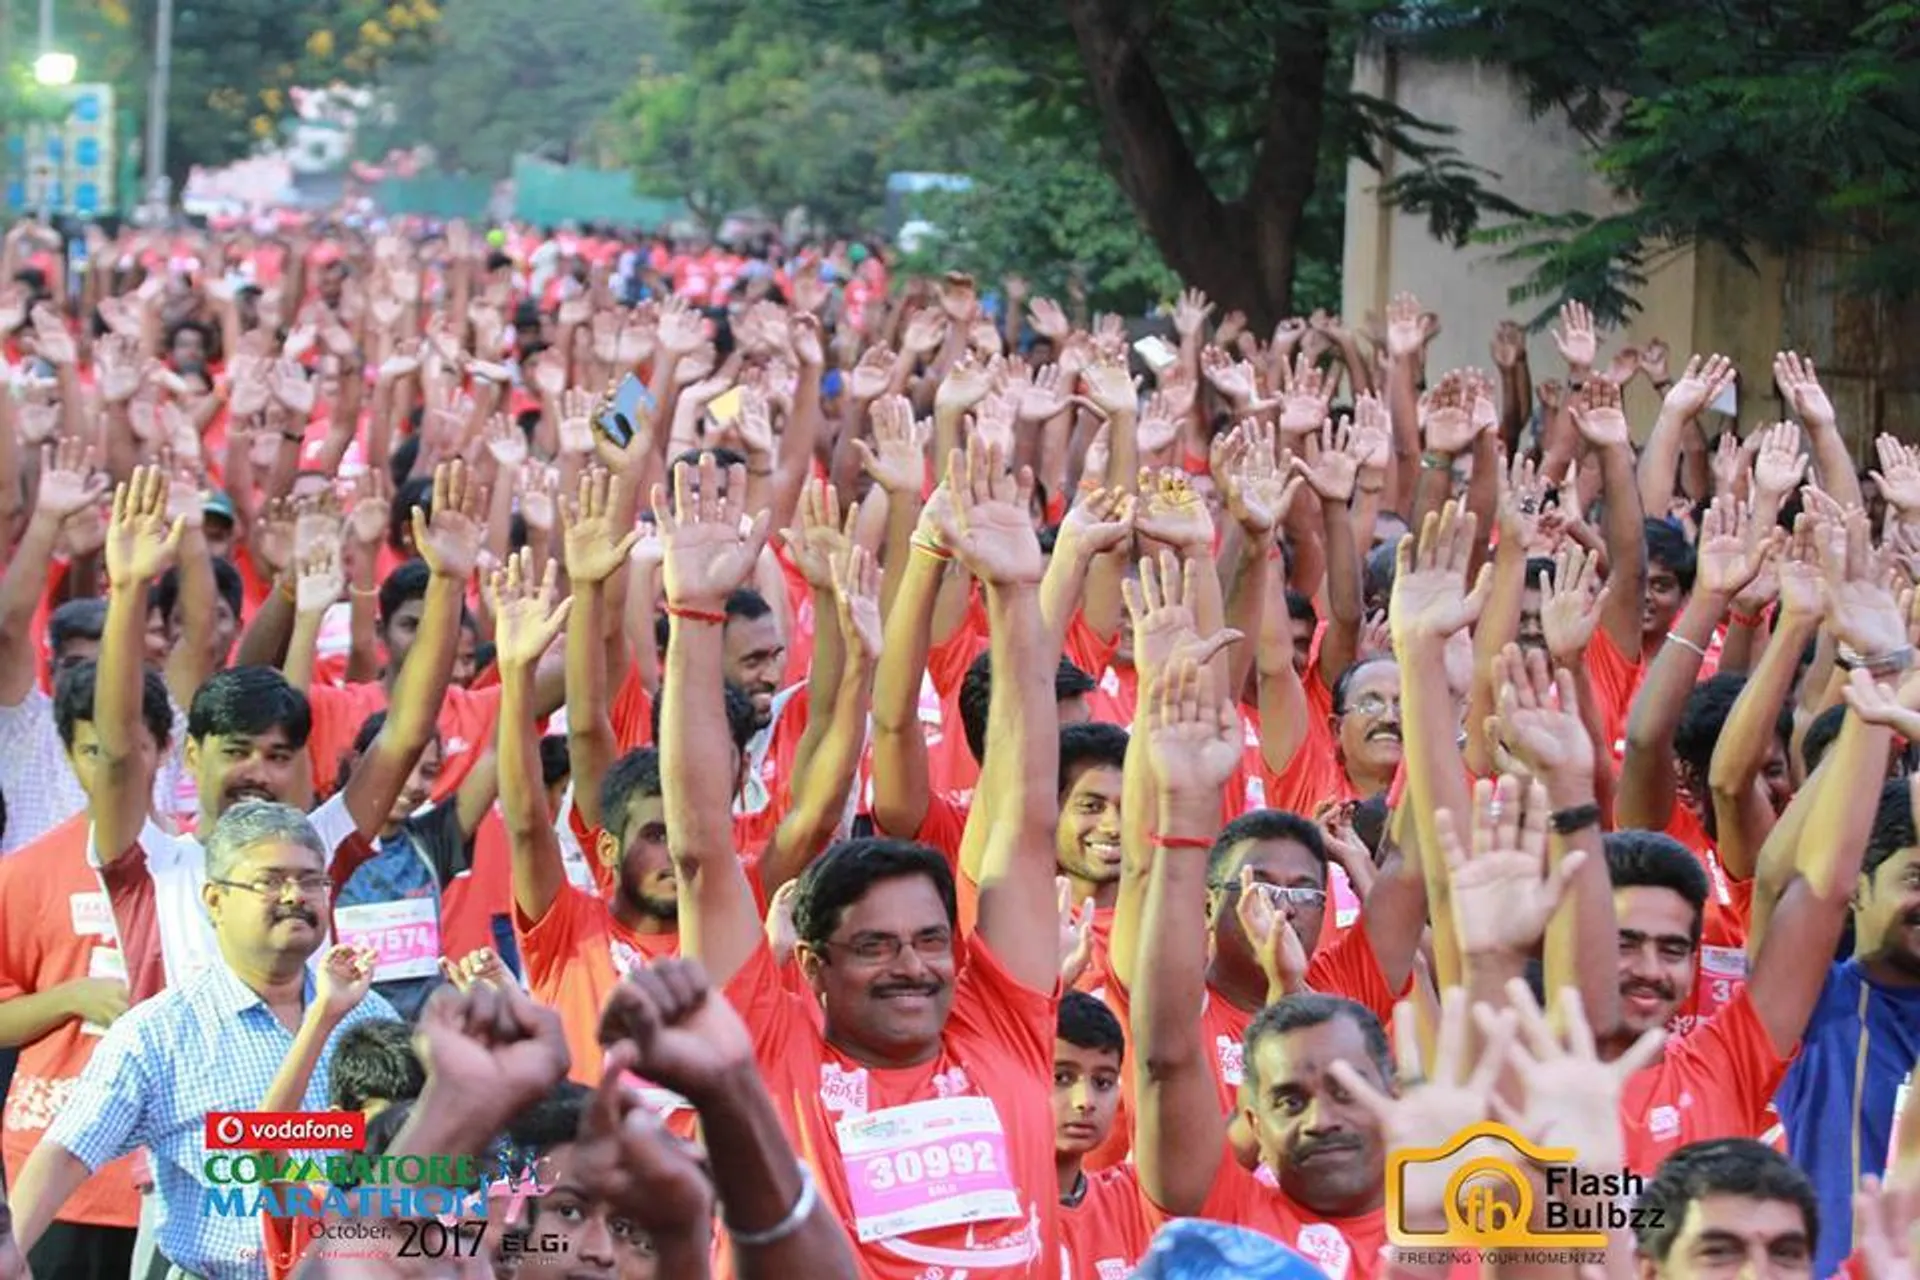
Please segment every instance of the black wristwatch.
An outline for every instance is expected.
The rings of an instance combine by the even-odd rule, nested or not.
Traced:
[[[1570,835],[1599,824],[1601,817],[1601,810],[1598,804],[1590,803],[1551,812],[1549,821],[1552,830],[1559,835]]]

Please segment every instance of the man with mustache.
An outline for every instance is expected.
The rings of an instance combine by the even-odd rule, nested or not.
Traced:
[[[167,837],[145,823],[148,801],[132,766],[139,717],[146,583],[170,565],[183,536],[183,522],[167,523],[167,479],[159,469],[142,467],[117,492],[105,551],[111,582],[94,711],[100,753],[99,782],[90,800],[91,854],[102,865],[135,1000],[217,963],[219,951],[201,899],[206,880],[202,844],[191,836]],[[416,653],[397,683],[393,713],[357,764],[349,783],[310,816],[341,883],[374,852],[374,843],[434,731],[434,715],[449,678],[466,584],[479,550],[481,495],[456,461],[436,470],[433,517],[414,511],[415,539],[434,570]],[[219,672],[199,688],[189,712],[185,760],[199,787],[199,830],[208,831],[226,809],[249,798],[306,806],[312,801],[304,751],[312,724],[307,700],[273,668],[241,667]]]
[[[92,1171],[140,1146],[151,1152],[161,1208],[156,1240],[173,1280],[264,1280],[267,1271],[258,1249],[258,1225],[246,1218],[203,1215],[207,1114],[267,1097],[283,1064],[318,1037],[317,1060],[300,1109],[318,1111],[326,1107],[330,1059],[340,1031],[370,1019],[393,1019],[395,1011],[379,996],[367,993],[336,1019],[313,1016],[318,989],[308,962],[324,947],[331,922],[329,849],[315,828],[299,810],[273,802],[245,801],[227,810],[212,829],[205,848],[204,908],[214,923],[219,960],[116,1020],[85,1070],[76,1092],[24,1169],[15,1193],[22,1241],[30,1249],[59,1208]]]
[[[1029,514],[1030,478],[1010,475],[1001,455],[976,439],[950,466],[946,545],[986,587],[995,677],[989,724],[990,755],[1006,765],[1002,783],[977,795],[972,820],[984,823],[978,931],[961,937],[953,873],[941,853],[903,840],[869,839],[837,843],[806,870],[793,905],[798,962],[808,993],[792,992],[773,962],[750,886],[732,847],[726,791],[721,665],[713,637],[726,596],[752,569],[765,519],[743,534],[739,502],[715,497],[714,463],[703,458],[698,501],[682,488],[677,513],[662,512],[666,590],[674,623],[664,683],[662,765],[669,779],[666,834],[678,877],[684,944],[720,980],[753,1036],[755,1060],[820,1193],[855,1240],[864,1274],[884,1280],[914,1280],[935,1272],[994,1280],[1054,1275],[1058,1189],[1049,1083],[1057,1027],[1058,921],[1052,890],[1058,742],[1052,687],[1056,663],[1043,636],[1038,591],[1044,563]],[[743,489],[743,470],[735,467],[731,490]]]

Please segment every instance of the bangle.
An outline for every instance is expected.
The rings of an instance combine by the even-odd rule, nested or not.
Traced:
[[[1663,392],[1670,388],[1672,384],[1671,378],[1666,380],[1653,381],[1652,386],[1657,391]]]
[[[281,432],[281,439],[284,441],[298,444],[304,442],[304,433],[294,432]]]
[[[1764,608],[1752,614],[1744,614],[1734,610],[1729,613],[1729,620],[1733,625],[1753,629],[1758,629],[1766,624],[1766,613]]]
[[[1421,464],[1423,468],[1434,470],[1452,472],[1454,465],[1454,458],[1450,455],[1440,452],[1428,451],[1421,454]]]
[[[380,593],[379,587],[364,588],[357,586],[350,586],[350,592],[355,598],[377,599]]]
[[[1556,834],[1569,835],[1599,824],[1602,811],[1597,803],[1588,803],[1551,812],[1550,827]]]
[[[749,466],[747,469],[747,475],[755,477],[769,477],[774,474],[775,468],[770,466],[763,468],[757,468]]]
[[[1703,659],[1708,655],[1705,648],[1674,631],[1669,631],[1666,635],[1666,640],[1676,644],[1692,652]]]
[[[912,551],[926,555],[937,560],[949,561],[953,558],[951,552],[930,540],[917,537],[910,538],[910,546]]]
[[[759,1232],[744,1231],[733,1225],[722,1212],[721,1218],[733,1244],[738,1247],[764,1247],[778,1242],[796,1233],[811,1216],[818,1202],[816,1184],[805,1162],[798,1162],[797,1166],[802,1185],[796,1202],[785,1218],[770,1228]]]
[[[670,604],[667,606],[666,613],[672,618],[724,626],[727,621],[727,615],[723,612],[708,611]]]
[[[1884,668],[1904,669],[1910,664],[1915,651],[1912,645],[1903,646],[1882,654],[1864,655],[1844,644],[1838,644],[1836,648],[1836,664],[1846,670],[1863,669],[1874,671]]]
[[[1156,832],[1149,835],[1150,842],[1155,848],[1171,849],[1210,850],[1216,842],[1213,838],[1167,835]]]

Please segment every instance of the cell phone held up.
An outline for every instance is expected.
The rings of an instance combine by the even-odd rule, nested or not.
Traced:
[[[652,418],[655,408],[654,398],[641,380],[631,372],[622,378],[595,416],[596,430],[617,448],[624,449]]]

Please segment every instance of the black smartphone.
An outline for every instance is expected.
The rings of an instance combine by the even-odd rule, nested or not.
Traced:
[[[628,373],[617,386],[613,395],[596,417],[596,428],[617,447],[624,449],[632,440],[644,418],[651,419],[656,407],[654,398],[644,383],[634,374]]]

